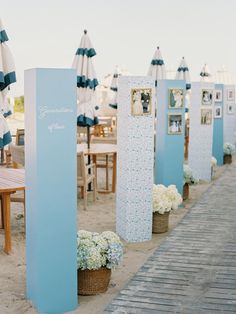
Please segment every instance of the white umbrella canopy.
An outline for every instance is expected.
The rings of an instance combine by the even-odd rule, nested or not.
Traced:
[[[77,96],[78,100],[77,115],[77,126],[92,126],[98,123],[98,119],[96,115],[96,103],[94,92],[98,83],[92,61],[92,57],[96,55],[96,52],[92,45],[92,44],[86,30],[85,30],[83,35],[78,49],[77,50],[73,61],[72,68],[76,69],[77,73]]]
[[[185,58],[183,57],[181,60],[180,64],[177,70],[176,77],[177,80],[185,80],[186,84],[186,88],[187,90],[191,89],[191,85],[189,69],[186,62]]]
[[[224,65],[222,65],[222,66],[216,73],[215,77],[216,83],[227,84],[235,84],[235,80],[232,74],[228,71]]]
[[[9,40],[6,32],[3,26],[1,19],[0,20],[0,111],[5,117],[11,114],[7,99],[7,94],[11,84],[15,82],[16,82],[16,78],[14,60],[10,50],[6,42]]]
[[[201,78],[201,81],[206,82],[210,82],[211,80],[212,74],[211,76],[209,68],[207,64],[205,64],[202,69],[200,74]]]
[[[4,117],[0,112],[0,149],[4,148],[4,146],[8,145],[12,140],[12,139],[8,125]]]
[[[155,86],[157,86],[158,82],[158,80],[166,79],[166,71],[164,61],[161,54],[159,47],[157,47],[157,49],[154,54],[153,58],[149,67],[148,74],[148,76],[150,76],[154,78],[155,82]]]
[[[118,79],[121,74],[118,72],[118,68],[117,66],[114,72],[110,88],[114,93],[114,94],[113,98],[112,103],[111,103],[108,105],[114,109],[117,109],[117,104],[118,88]]]

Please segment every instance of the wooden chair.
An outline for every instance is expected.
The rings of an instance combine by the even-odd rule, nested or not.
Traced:
[[[24,167],[25,161],[24,147],[23,145],[19,145],[11,143],[10,145],[9,143],[9,149],[11,157],[11,161],[13,165],[13,168],[20,168]]]
[[[113,161],[112,154],[108,154],[110,155],[101,155],[97,156],[96,165],[96,174],[98,178],[97,171],[97,169],[100,168],[105,168],[106,172],[106,190],[108,190],[109,182],[109,169],[112,169],[113,167]],[[115,137],[102,137],[104,138],[98,137],[92,137],[91,139],[91,143],[96,144],[117,144],[117,138]],[[99,192],[101,192],[100,190]]]
[[[17,129],[15,135],[13,135],[11,136],[15,138],[15,145],[20,146],[24,146],[25,130],[23,129]],[[12,167],[12,158],[10,148],[8,147],[9,148],[5,150],[5,153],[6,167]],[[13,167],[15,167],[14,164]]]
[[[84,209],[86,210],[87,208],[88,184],[92,182],[93,188],[93,200],[96,201],[97,188],[96,187],[96,165],[92,163],[88,165],[86,165],[84,153],[82,152],[81,152],[77,154],[77,187],[81,189],[81,193],[83,198],[84,198]]]
[[[25,130],[23,129],[17,129],[16,134],[16,139],[15,144],[19,146],[24,146],[24,144]]]
[[[108,136],[112,135],[113,131],[113,122],[112,117],[108,117],[104,118],[100,118],[99,121],[102,124],[104,124],[103,129],[103,131],[104,135],[102,136]]]
[[[87,143],[87,129],[88,128],[84,127],[77,126],[77,143],[79,144],[83,143]]]
[[[24,168],[25,162],[24,146],[22,145],[15,145],[11,143],[9,146],[9,150],[11,155],[12,163],[13,168]],[[23,203],[24,207],[24,223],[26,218],[25,198],[25,191],[20,191],[13,194],[11,196],[11,202],[14,202]]]

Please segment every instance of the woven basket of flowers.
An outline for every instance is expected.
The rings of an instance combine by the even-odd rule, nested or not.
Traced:
[[[114,269],[121,262],[123,255],[123,246],[120,240],[119,236],[112,232],[108,231],[103,232],[100,234],[82,230],[77,233],[77,260],[78,268],[77,272],[78,286],[78,294],[83,295],[95,295],[101,293],[106,292],[108,288],[111,276],[111,269]]]
[[[169,212],[163,213],[165,214],[159,214],[158,212],[154,212],[156,213],[153,213],[153,219],[152,232],[155,233],[164,233],[168,231],[169,217]]]
[[[107,291],[111,276],[111,269],[105,268],[107,267],[103,267],[96,270],[78,270],[78,277],[77,275],[78,281],[78,294],[83,295],[93,295],[106,292]]]
[[[169,219],[169,215],[171,210],[176,210],[182,202],[182,198],[180,194],[178,192],[175,185],[171,185],[167,187],[163,185],[154,185],[153,188],[153,219],[152,232],[155,233],[163,233],[168,231]]]
[[[232,156],[235,152],[235,146],[230,143],[229,144],[228,142],[224,144],[224,164],[231,164],[232,162]]]
[[[194,177],[191,169],[188,165],[184,164],[183,169],[184,174],[183,187],[183,200],[187,200],[189,197],[189,187],[190,185],[194,185],[198,184],[199,180]]]

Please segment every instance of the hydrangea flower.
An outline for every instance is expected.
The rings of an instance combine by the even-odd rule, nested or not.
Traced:
[[[184,177],[183,184],[188,183],[189,185],[193,185],[198,184],[199,180],[193,176],[193,174],[191,168],[187,165],[185,163],[183,167],[184,171]]]
[[[89,232],[84,230],[80,230],[77,234],[77,263],[78,269],[83,270],[87,269],[92,270],[98,269],[102,267],[113,268],[119,264],[123,256],[123,246],[118,235],[110,231],[106,231],[101,234]]]
[[[224,145],[224,154],[227,155],[232,155],[235,151],[235,146],[230,143],[226,142]]]
[[[211,166],[214,167],[217,165],[217,159],[213,156],[212,155],[211,162]]]
[[[178,207],[182,202],[182,198],[180,194],[178,192],[175,185],[171,185],[168,187],[163,186],[165,185],[154,185],[153,188],[153,212],[157,212],[160,214],[164,214],[165,212],[169,212],[178,208]]]
[[[123,248],[120,244],[116,243],[111,243],[108,248],[107,253],[107,268],[109,268],[111,269],[117,266],[120,262],[122,258],[123,254]]]

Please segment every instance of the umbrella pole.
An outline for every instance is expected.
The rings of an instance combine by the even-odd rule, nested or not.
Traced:
[[[0,164],[3,164],[4,162],[4,148],[1,148],[1,157]]]
[[[88,149],[90,149],[90,126],[87,126],[87,141]],[[88,165],[90,165],[91,161],[90,153],[89,155],[88,153]],[[92,191],[91,184],[90,182],[88,185],[88,191]],[[91,174],[91,170],[89,167],[88,172],[90,174]]]
[[[87,139],[88,149],[90,149],[90,126],[87,126]]]

